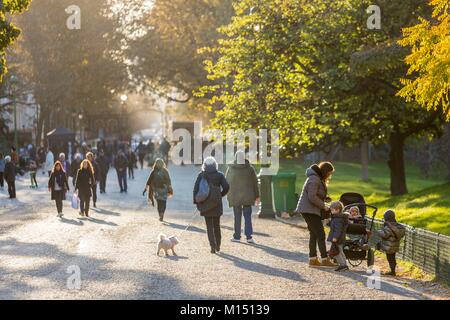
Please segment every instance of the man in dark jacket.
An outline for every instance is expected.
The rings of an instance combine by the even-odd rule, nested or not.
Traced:
[[[124,152],[120,151],[114,162],[114,166],[116,169],[121,193],[125,192],[126,194],[127,190],[127,174],[128,162],[127,158],[124,153]]]
[[[194,187],[193,194],[193,200],[200,212],[201,216],[204,216],[207,228],[208,239],[211,247],[211,253],[215,253],[220,251],[221,239],[220,218],[223,214],[223,209],[222,198],[229,192],[229,185],[223,173],[218,171],[218,165],[216,161],[213,157],[207,157],[204,161],[202,170],[197,177]],[[197,203],[195,199],[200,187],[200,182],[203,178],[207,179],[210,189],[210,196],[204,201],[207,202],[213,201],[216,203],[208,203],[208,209],[203,209],[203,203]],[[215,194],[217,194],[217,198],[212,199]]]
[[[81,158],[81,154],[77,153],[76,152],[74,159],[71,164],[70,167],[70,175],[72,178],[72,182],[74,187],[77,173],[80,168],[82,159]]]
[[[11,199],[15,199],[16,197],[16,193],[15,182],[16,172],[15,165],[12,161],[11,157],[6,155],[5,160],[5,164],[4,179],[6,180],[8,187],[9,198]]]
[[[100,150],[99,155],[96,159],[99,169],[99,173],[100,193],[106,193],[106,182],[110,164],[108,159],[103,150]]]
[[[234,164],[229,165],[225,175],[226,179],[230,185],[230,189],[227,195],[229,206],[233,208],[234,216],[234,234],[231,240],[235,242],[239,242],[241,237],[241,227],[242,215],[244,216],[245,224],[245,233],[248,243],[255,243],[252,236],[253,232],[251,216],[252,212],[252,206],[259,201],[259,192],[257,175],[254,168],[245,157],[245,153],[238,151],[235,156],[235,160]]]

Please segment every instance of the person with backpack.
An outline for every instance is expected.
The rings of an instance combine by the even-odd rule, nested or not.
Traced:
[[[245,224],[244,230],[248,243],[255,243],[252,236],[253,232],[251,216],[252,214],[252,206],[259,201],[259,191],[257,175],[254,168],[245,157],[245,153],[241,151],[235,153],[235,159],[234,164],[230,164],[226,172],[225,177],[231,187],[227,196],[229,206],[233,208],[234,216],[234,234],[231,241],[236,242],[240,242],[241,234],[241,228],[242,216],[244,216]]]
[[[143,195],[148,191],[148,198],[154,207],[154,198],[157,202],[157,208],[159,216],[159,220],[163,222],[166,206],[167,200],[169,196],[173,195],[173,189],[172,189],[170,176],[165,163],[162,159],[158,158],[155,162],[151,173],[148,179],[144,190]]]
[[[203,163],[202,170],[198,175],[193,190],[193,201],[200,213],[205,219],[207,230],[208,239],[211,247],[211,253],[220,252],[221,241],[220,218],[223,214],[223,209],[222,198],[229,192],[229,185],[223,173],[218,170],[218,165],[216,161],[213,157],[206,157]]]
[[[386,275],[396,276],[396,253],[399,251],[401,239],[405,236],[406,231],[404,227],[396,221],[395,211],[391,210],[387,210],[384,214],[384,224],[382,229],[377,232],[377,233],[381,240],[377,245],[377,249],[385,252],[390,268],[390,272],[384,273]]]

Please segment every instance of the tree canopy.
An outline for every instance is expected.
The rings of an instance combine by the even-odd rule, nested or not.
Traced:
[[[368,15],[366,11],[372,1],[348,0],[325,1],[321,0],[279,0],[267,1],[246,0],[234,2],[236,14],[231,23],[221,29],[223,35],[218,48],[211,49],[218,53],[218,59],[210,59],[205,62],[211,84],[202,88],[197,94],[210,98],[210,108],[215,111],[214,126],[222,128],[279,128],[283,154],[287,156],[314,150],[328,150],[338,144],[352,145],[366,139],[376,143],[388,143],[391,148],[389,163],[391,171],[391,191],[395,194],[407,193],[404,168],[403,149],[405,140],[410,136],[427,133],[439,133],[442,120],[437,113],[426,114],[415,103],[408,103],[396,95],[401,86],[400,80],[406,73],[407,67],[403,60],[409,51],[396,44],[402,28],[417,23],[418,15],[428,14],[425,0],[411,0],[399,2],[377,1],[383,12],[382,30],[369,30],[366,26]]]
[[[421,18],[419,24],[404,29],[403,32],[404,37],[399,41],[400,45],[411,47],[411,52],[406,58],[406,62],[409,66],[408,74],[412,79],[401,79],[404,86],[400,91],[399,95],[407,99],[407,101],[416,101],[429,110],[434,110],[441,109],[450,119],[450,26],[450,3],[446,0],[430,0],[430,4],[434,7],[433,12],[432,19]]]
[[[27,8],[31,1],[32,0],[2,0],[0,3],[0,83],[3,75],[7,72],[6,65],[6,50],[20,34],[20,31],[15,25],[8,21],[6,15],[9,14],[21,13]]]

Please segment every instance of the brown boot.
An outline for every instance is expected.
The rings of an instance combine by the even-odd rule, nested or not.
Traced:
[[[314,258],[310,258],[309,261],[309,266],[312,267],[318,267],[322,266],[322,265],[318,258],[316,257]]]
[[[335,263],[328,257],[321,260],[321,266],[328,267],[336,267],[339,265]]]

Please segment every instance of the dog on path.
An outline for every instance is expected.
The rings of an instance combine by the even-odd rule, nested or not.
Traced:
[[[165,255],[166,256],[168,256],[168,250],[171,250],[174,256],[176,256],[176,254],[174,250],[174,247],[179,243],[178,239],[174,236],[167,237],[166,235],[161,233],[158,237],[159,241],[158,243],[157,254],[159,256],[160,251],[164,249]]]

